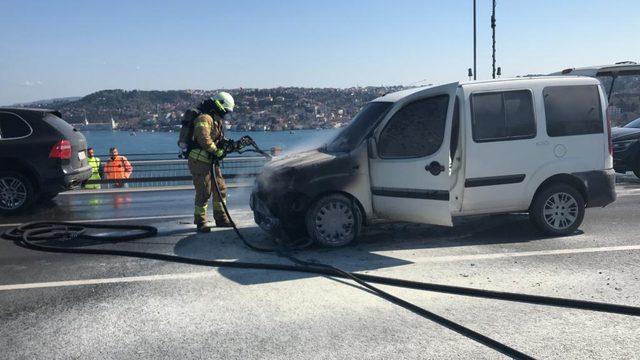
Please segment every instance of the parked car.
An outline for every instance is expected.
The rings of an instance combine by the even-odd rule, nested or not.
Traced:
[[[61,114],[52,110],[13,108],[0,108],[0,213],[5,214],[13,213],[23,210],[38,200],[52,199],[60,192],[77,186],[91,176],[91,168],[86,159],[86,141],[84,136],[61,118]]]
[[[640,118],[639,118],[630,122],[623,127],[625,128],[633,128],[640,129]]]
[[[531,220],[543,233],[554,235],[570,235],[580,226],[587,207],[604,207],[616,199],[610,134],[605,114],[606,96],[597,79],[585,77],[534,77],[526,78],[456,83],[433,87],[412,89],[386,95],[368,103],[336,137],[320,148],[271,161],[257,178],[251,197],[251,206],[257,224],[266,231],[299,236],[305,233],[323,246],[342,246],[356,239],[363,225],[375,218],[450,226],[456,218],[472,215],[519,212],[529,212]]]
[[[636,176],[640,178],[640,119],[636,119],[623,127],[618,128],[616,127],[612,128],[612,137],[614,152],[614,169],[620,173],[625,173],[628,171],[633,171]]]

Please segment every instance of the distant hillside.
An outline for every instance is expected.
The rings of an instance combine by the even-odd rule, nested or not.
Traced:
[[[57,98],[42,100],[35,101],[24,103],[17,103],[12,106],[25,107],[37,107],[41,108],[54,105],[58,107],[70,102],[77,101],[83,97],[63,97],[61,98]]]
[[[353,117],[363,104],[385,93],[404,89],[398,86],[393,87],[375,87],[340,89],[326,88],[288,88],[227,90],[234,96],[237,106],[236,111],[229,118],[229,125],[242,129],[279,130],[297,128],[339,127]],[[204,99],[213,95],[218,91],[210,90],[133,91],[117,90],[102,90],[73,101],[61,102],[51,102],[46,106],[60,111],[67,122],[80,123],[87,119],[90,123],[106,122],[113,118],[122,128],[131,129],[147,128],[156,129],[174,128],[179,124],[183,111],[195,106]]]

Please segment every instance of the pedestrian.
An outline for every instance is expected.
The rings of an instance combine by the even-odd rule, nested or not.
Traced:
[[[90,178],[87,180],[101,180],[102,176],[101,175],[101,162],[100,158],[96,157],[94,153],[94,149],[91,147],[87,149],[88,163],[92,168],[92,172]],[[89,184],[85,183],[84,186],[85,189],[101,189],[101,185],[99,183]]]
[[[118,149],[114,147],[109,150],[110,154],[110,158],[104,167],[104,174],[106,179],[113,180],[118,180],[127,179],[132,175],[133,169],[127,158],[125,156],[119,155]],[[128,187],[127,183],[120,181],[114,181],[114,187],[119,188]]]
[[[218,161],[224,155],[224,151],[218,146],[224,138],[223,131],[224,127],[223,120],[225,115],[233,111],[235,104],[233,97],[225,92],[221,92],[214,96],[204,101],[198,106],[199,115],[193,122],[193,139],[188,156],[188,166],[192,176],[195,189],[194,220],[198,232],[211,232],[211,227],[207,222],[207,208],[209,200],[213,193],[213,216],[217,227],[231,227],[232,223],[224,211],[223,205],[226,201],[227,189]],[[222,196],[219,197],[212,185],[212,172]]]

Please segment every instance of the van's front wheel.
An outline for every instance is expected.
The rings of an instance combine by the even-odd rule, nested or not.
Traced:
[[[313,241],[323,246],[332,247],[337,247],[347,245],[356,239],[360,232],[362,225],[362,215],[358,206],[350,199],[343,195],[337,194],[333,194],[318,199],[308,210],[305,220],[308,234]]]
[[[546,188],[537,194],[530,210],[530,217],[535,226],[544,233],[548,235],[558,236],[567,235],[574,233],[582,223],[585,212],[585,201],[581,193],[571,186],[564,184],[555,184]]]

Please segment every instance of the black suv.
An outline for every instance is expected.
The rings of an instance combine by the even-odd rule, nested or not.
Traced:
[[[617,172],[624,173],[628,171],[633,171],[636,176],[640,178],[640,118],[639,118],[620,128],[612,128],[612,139],[614,151],[614,167]]]
[[[84,136],[61,118],[61,114],[55,111],[39,109],[13,108],[0,108],[0,214],[14,213],[24,209],[36,201],[51,199],[60,192],[77,186],[90,177],[92,170],[86,159],[86,140]]]

